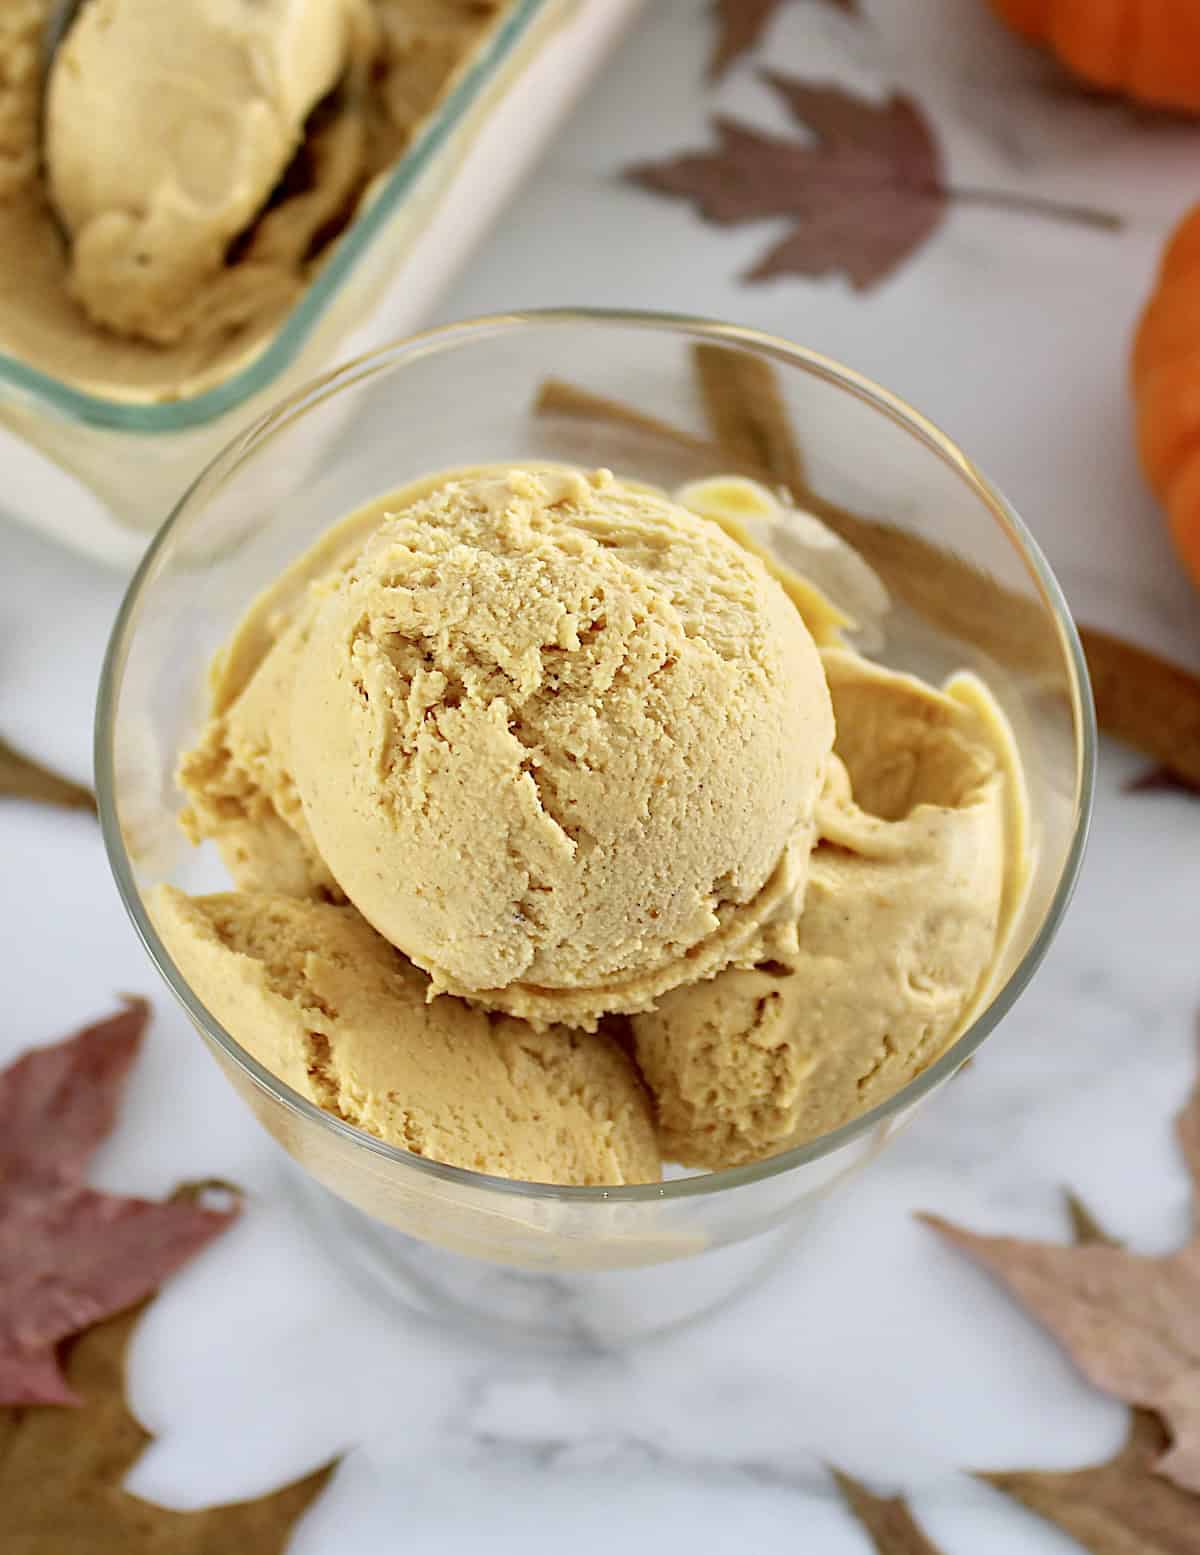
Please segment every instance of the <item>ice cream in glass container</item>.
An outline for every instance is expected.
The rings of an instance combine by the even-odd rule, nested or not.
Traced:
[[[241,1094],[300,1165],[296,1190],[339,1255],[409,1306],[542,1338],[633,1338],[696,1316],[759,1275],[828,1198],[979,1045],[1032,975],[1070,894],[1086,831],[1094,736],[1080,648],[1053,579],[1015,515],[947,440],[885,392],[809,353],[743,330],[649,316],[546,313],[456,325],[362,359],[286,403],[212,465],[171,516],[135,579],[113,636],[97,717],[97,763],[104,828],[118,882],[152,956]],[[350,416],[316,478],[288,483],[289,449],[327,415]]]
[[[330,361],[416,326],[642,0],[171,0],[82,0],[48,63],[43,30],[58,0],[10,0],[0,11],[0,447],[9,475],[2,510],[112,561],[132,563],[180,490],[236,433]]]

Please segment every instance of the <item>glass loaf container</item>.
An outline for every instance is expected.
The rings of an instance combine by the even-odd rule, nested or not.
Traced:
[[[1086,836],[1094,774],[1095,728],[1082,651],[1060,590],[1027,530],[1001,496],[945,436],[892,395],[820,356],[754,331],[662,315],[544,312],[483,319],[432,331],[366,356],[308,386],[228,447],[188,492],[153,540],[121,608],[102,675],[96,726],[96,778],[102,825],[118,888],[151,957],[241,1098],[298,1166],[292,1180],[332,1259],[365,1270],[392,1301],[498,1333],[601,1343],[637,1338],[699,1315],[759,1277],[848,1176],[872,1159],[923,1101],[940,1090],[1007,1014],[1048,950],[1074,887]],[[554,1187],[491,1177],[409,1154],[324,1112],[266,1070],[210,1012],[174,964],[147,913],[146,894],[163,879],[195,892],[228,888],[211,843],[192,850],[179,832],[175,766],[205,718],[204,670],[255,596],[343,515],[423,474],[467,464],[546,459],[601,466],[664,487],[729,472],[696,390],[696,348],[724,348],[777,384],[782,413],[801,441],[813,490],[861,518],[863,539],[885,537],[870,559],[891,597],[872,625],[871,656],[936,683],[964,668],[986,680],[1010,721],[1026,773],[1029,799],[1029,885],[991,983],[951,1047],[887,1101],[829,1133],[746,1166],[621,1187]],[[802,516],[784,517],[761,541],[786,565],[805,531]],[[298,450],[323,447],[315,476],[299,474]],[[571,378],[584,391],[545,398],[546,381]],[[588,414],[618,401],[643,416]]]
[[[145,402],[90,394],[0,352],[0,455],[5,471],[0,516],[18,518],[85,552],[119,566],[131,566],[183,488],[235,433],[338,356],[348,357],[417,327],[645,0],[515,0],[399,162],[377,184],[282,327],[223,379],[175,401]],[[300,456],[316,460],[320,451],[313,445]]]

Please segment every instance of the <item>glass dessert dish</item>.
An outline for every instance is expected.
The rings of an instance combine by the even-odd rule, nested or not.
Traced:
[[[1046,953],[1072,892],[1083,853],[1093,785],[1095,730],[1082,652],[1058,586],[1021,521],[967,458],[935,428],[886,391],[817,355],[753,331],[669,316],[554,311],[480,319],[420,335],[359,359],[293,395],[224,450],[194,484],[152,541],[119,612],[102,677],[95,730],[97,785],[106,845],[121,896],[152,959],[242,1098],[300,1168],[291,1178],[333,1255],[366,1273],[392,1301],[495,1333],[607,1343],[640,1337],[688,1320],[729,1298],[777,1259],[846,1176],[863,1166],[980,1045],[1012,1007]],[[596,467],[661,487],[737,472],[782,485],[858,551],[884,588],[851,599],[860,572],[830,568],[820,587],[859,624],[847,634],[881,664],[938,683],[966,668],[985,680],[1010,724],[1028,786],[1027,884],[990,983],[950,1047],[889,1099],[832,1131],[746,1165],[702,1173],[668,1167],[666,1181],[614,1187],[556,1187],[484,1175],[412,1154],[341,1122],[268,1072],[209,1011],[176,966],[152,922],[146,896],[163,881],[197,892],[228,887],[211,843],[193,850],[180,833],[176,764],[203,721],[205,668],[257,594],[345,514],[430,472],[469,465],[547,460]],[[798,569],[797,532],[786,518],[758,542]]]
[[[415,328],[483,233],[547,138],[632,19],[643,0],[511,0],[398,160],[373,181],[348,228],[328,250],[319,270],[276,330],[252,341],[240,355],[217,354],[213,368],[197,367],[159,394],[92,387],[0,349],[0,448],[8,475],[0,514],[20,519],[112,564],[131,566],[181,489],[241,429],[328,364]]]

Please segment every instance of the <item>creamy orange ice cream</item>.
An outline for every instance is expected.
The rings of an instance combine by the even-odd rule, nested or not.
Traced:
[[[287,841],[295,881],[316,896],[351,900],[375,927],[429,973],[433,987],[536,1020],[591,1025],[603,1014],[647,1007],[660,992],[735,963],[745,965],[793,945],[817,802],[834,728],[818,652],[798,613],[758,563],[722,533],[657,493],[569,470],[496,468],[423,483],[349,520],[349,531],[369,536],[354,563],[312,584],[250,674],[241,640],[218,672],[218,715],[181,767],[193,836],[216,836],[239,885],[261,885]],[[252,836],[265,822],[267,858]]]
[[[645,1008],[664,990],[776,952],[796,919],[811,847],[814,810],[834,732],[829,699],[815,647],[799,615],[763,568],[719,531],[661,496],[598,473],[513,471],[449,480],[416,503],[389,498],[361,555],[321,602],[296,666],[289,732],[290,768],[317,851],[344,892],[372,924],[430,974],[434,987],[534,1019],[590,1024],[603,1013]]]
[[[747,481],[712,481],[679,493],[698,513],[663,493],[607,474],[543,465],[479,467],[428,478],[371,505],[334,528],[255,602],[213,667],[211,719],[180,767],[190,836],[215,840],[240,892],[220,900],[251,935],[255,913],[280,914],[289,897],[314,947],[325,923],[403,964],[408,1005],[436,1012],[439,1031],[496,1029],[550,1045],[587,1033],[627,1045],[653,1098],[658,1145],[665,1158],[710,1170],[746,1162],[826,1132],[885,1098],[941,1054],[984,999],[1020,895],[1026,850],[1021,769],[1002,713],[979,680],[960,674],[940,690],[872,663],[841,640],[849,619],[811,583],[759,558],[781,513],[771,494]],[[890,601],[859,561],[801,525],[791,554],[813,559],[881,632]],[[229,1024],[273,1069],[297,1061],[294,1023],[268,1053],[242,1005]],[[370,1051],[408,1042],[395,1008],[371,1026]],[[349,1007],[338,1040],[350,1055],[365,1006]],[[404,1140],[386,1111],[373,1120],[382,1137]],[[174,897],[177,938],[181,913],[209,910]],[[613,1110],[626,1093],[606,1068]]]
[[[688,1165],[713,1168],[744,1163],[827,1132],[890,1096],[943,1052],[983,994],[1019,890],[1024,839],[1010,739],[989,695],[973,677],[957,677],[943,692],[872,664],[854,653],[833,649],[823,655],[839,731],[817,817],[818,832],[795,950],[750,970],[728,970],[707,983],[676,990],[633,1021],[636,1058],[656,1098],[663,1154]]]
[[[170,887],[160,887],[151,902],[154,921],[178,966],[208,1008],[262,1064],[306,1098],[366,1132],[431,1159],[481,1172],[549,1183],[587,1185],[650,1181],[660,1172],[649,1098],[630,1059],[608,1035],[555,1029],[540,1031],[510,1017],[493,1018],[447,999],[428,1004],[424,977],[351,909],[267,894],[241,893],[190,898]]]

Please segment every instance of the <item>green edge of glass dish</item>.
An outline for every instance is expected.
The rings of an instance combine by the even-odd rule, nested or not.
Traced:
[[[764,332],[687,315],[579,308],[526,310],[465,320],[425,331],[363,355],[301,387],[237,437],[199,476],[152,539],[121,603],[102,666],[93,732],[96,791],[105,849],[122,901],[152,962],[199,1032],[274,1102],[359,1148],[402,1167],[450,1183],[521,1198],[578,1202],[632,1203],[700,1197],[766,1180],[829,1155],[922,1099],[973,1055],[1020,998],[1044,958],[1073,895],[1086,849],[1095,786],[1098,736],[1085,655],[1063,592],[1032,534],[1010,504],[946,434],[896,395],[827,357]],[[904,428],[973,487],[1027,565],[1055,622],[1071,678],[1071,713],[1078,732],[1073,838],[1037,937],[990,1004],[934,1063],[877,1106],[824,1135],[750,1164],[663,1182],[604,1187],[540,1184],[490,1175],[424,1158],[363,1132],[309,1101],[254,1059],[204,1006],[176,968],[150,920],[124,844],[115,798],[114,740],[117,690],[137,617],[143,587],[190,496],[222,464],[241,455],[263,429],[303,412],[305,405],[369,375],[397,357],[421,355],[459,337],[520,329],[525,323],[638,327],[748,348],[804,368],[858,398]]]
[[[265,389],[292,364],[327,307],[363,255],[519,43],[532,23],[555,0],[516,0],[513,8],[384,182],[377,195],[337,242],[328,260],[269,343],[253,361],[225,381],[194,396],[173,402],[129,403],[83,392],[0,351],[0,395],[8,387],[41,401],[65,419],[140,434],[168,434],[194,428],[218,418]]]

